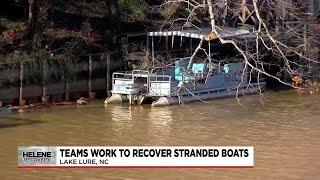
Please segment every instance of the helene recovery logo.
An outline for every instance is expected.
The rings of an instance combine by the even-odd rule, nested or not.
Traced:
[[[19,166],[46,166],[53,165],[53,166],[57,164],[57,157],[56,148],[54,147],[34,147],[30,146],[32,147],[19,147],[18,150],[18,162]]]
[[[27,147],[18,147],[18,166],[21,168],[254,168],[254,148],[249,146],[238,146],[240,147],[228,146],[223,147],[221,146],[205,146],[201,147],[195,146],[170,146],[166,147],[152,146],[128,146],[106,147],[99,146],[95,147],[79,146],[73,146],[69,147],[65,146],[54,146],[49,147],[41,146],[31,146]]]

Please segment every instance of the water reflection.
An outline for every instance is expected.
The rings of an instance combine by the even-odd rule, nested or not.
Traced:
[[[123,122],[132,121],[132,114],[130,108],[132,107],[128,106],[120,105],[114,105],[112,106],[110,105],[106,106],[105,107],[106,112],[107,120],[111,120],[112,122],[119,123]]]
[[[11,128],[24,125],[32,125],[38,123],[43,123],[43,121],[36,120],[24,118],[23,116],[21,117],[14,117],[2,115],[0,115],[0,129],[5,128]]]
[[[168,107],[161,107],[159,108],[151,108],[148,114],[148,119],[149,117],[150,122],[153,126],[158,127],[161,129],[164,129],[169,128],[170,122],[174,121],[173,120],[173,114],[172,110]]]
[[[136,137],[129,137],[127,141],[131,139],[140,138],[140,134],[143,134],[151,139],[158,141],[163,141],[163,142],[167,141],[170,133],[170,124],[173,120],[172,112],[169,107],[159,108],[152,108],[149,106],[137,106],[115,105],[109,105],[105,107],[105,114],[107,123],[111,124],[110,130],[116,134],[119,138],[124,137],[130,132],[132,136],[136,135]],[[144,144],[148,144],[146,141]]]
[[[147,117],[148,119],[148,125],[149,123],[148,129],[149,135],[153,137],[157,140],[159,144],[164,144],[164,145],[169,142],[171,138],[170,135],[171,134],[173,130],[171,126],[173,123],[173,113],[169,107],[163,107],[161,108],[151,108],[149,112]]]

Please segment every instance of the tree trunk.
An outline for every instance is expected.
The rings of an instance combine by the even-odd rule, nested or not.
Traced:
[[[201,39],[197,47],[191,56],[188,64],[187,69],[188,71],[191,70],[192,66],[191,68],[193,60],[195,57],[197,53],[200,49],[203,43],[204,39],[205,38],[201,38]]]
[[[36,0],[28,0],[28,13],[27,30],[27,35],[29,39],[33,39],[35,32],[36,10]]]
[[[111,31],[114,38],[115,48],[121,47],[121,44],[119,36],[120,31],[121,19],[121,14],[119,5],[117,0],[109,0],[109,10],[108,8],[109,16],[109,20],[110,27],[112,27]]]
[[[211,32],[213,32],[215,29],[215,23],[214,16],[213,7],[212,0],[207,0],[209,11],[210,18],[210,22],[212,30]]]

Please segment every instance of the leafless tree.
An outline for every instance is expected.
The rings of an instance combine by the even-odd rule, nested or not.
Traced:
[[[255,73],[260,79],[261,75],[275,79],[281,83],[294,88],[301,89],[301,86],[295,83],[291,83],[290,77],[299,76],[311,80],[313,74],[319,81],[319,49],[316,47],[319,46],[319,15],[317,18],[317,12],[311,12],[307,0],[209,0],[165,0],[159,9],[163,9],[172,8],[172,12],[163,26],[183,28],[187,24],[199,29],[201,29],[204,20],[207,25],[211,27],[211,35],[219,39],[222,44],[231,44],[237,51],[241,55],[245,65],[243,73],[250,72],[249,81],[251,80],[251,74]],[[238,26],[237,21],[244,28],[250,29],[251,33],[250,37],[251,43],[249,48],[243,45],[243,42],[235,38],[222,38],[219,34],[221,29],[226,26]],[[264,69],[271,63],[262,58],[269,52],[276,61],[272,64],[280,67],[278,74],[270,73]],[[203,42],[202,39],[190,59],[189,68],[193,58],[201,48]],[[281,73],[285,74],[288,77],[280,76]]]

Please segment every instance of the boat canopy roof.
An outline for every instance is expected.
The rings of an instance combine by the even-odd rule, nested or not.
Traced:
[[[221,37],[219,38],[224,38],[240,36],[246,35],[250,34],[250,31],[245,29],[235,28],[223,28],[219,30],[219,34],[217,36],[212,34],[211,32],[211,28],[207,28],[197,29],[194,28],[192,29],[166,31],[162,31],[148,32],[147,35],[152,37],[155,36],[178,36],[192,38],[200,39],[204,38],[204,40],[209,41]]]

